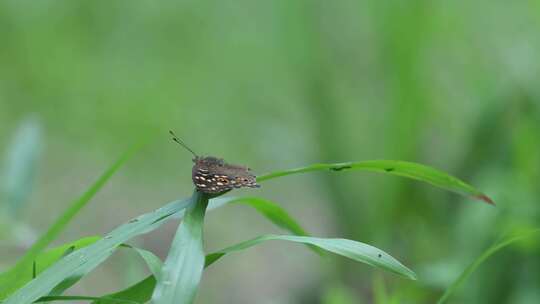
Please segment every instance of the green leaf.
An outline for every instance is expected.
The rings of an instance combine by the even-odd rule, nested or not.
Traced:
[[[265,199],[253,197],[241,197],[237,198],[222,198],[210,200],[209,211],[227,204],[240,204],[252,207],[277,226],[296,235],[303,236],[310,236],[300,225],[296,220],[289,215],[287,211],[277,204]],[[308,245],[315,252],[321,256],[324,252],[315,246]]]
[[[155,277],[152,275],[139,282],[121,291],[103,296],[103,297],[93,302],[92,304],[120,304],[120,302],[111,302],[110,299],[121,299],[128,300],[140,303],[146,303],[151,299],[156,283]]]
[[[140,302],[118,298],[102,298],[87,296],[48,296],[40,298],[33,303],[40,303],[56,301],[94,301],[98,300],[102,304],[140,304]]]
[[[262,182],[271,179],[289,175],[317,171],[324,171],[328,170],[336,172],[346,170],[362,170],[389,174],[406,177],[426,182],[438,187],[454,192],[466,195],[493,205],[495,203],[487,196],[472,186],[451,175],[428,166],[410,162],[390,160],[371,160],[369,161],[351,162],[328,164],[315,164],[305,167],[287,170],[278,171],[257,177],[257,182]]]
[[[94,237],[87,237],[49,250],[38,255],[35,260],[22,265],[17,269],[12,269],[4,273],[0,274],[0,286],[6,286],[8,285],[15,290],[23,286],[34,278],[34,264],[35,266],[35,273],[38,275],[44,271],[64,256],[69,251],[73,248],[76,250],[87,246],[95,242],[101,238],[94,235]]]
[[[111,166],[99,178],[83,195],[73,202],[69,208],[64,212],[48,230],[44,235],[40,237],[17,263],[14,267],[14,273],[17,273],[23,265],[26,265],[34,260],[38,254],[44,250],[64,229],[67,225],[75,216],[94,196],[105,184],[112,176],[143,144],[139,144],[130,149],[126,152]],[[0,299],[3,299],[17,289],[10,283],[4,285],[0,285]]]
[[[233,199],[230,203],[240,204],[252,207],[268,219],[277,226],[281,228],[289,231],[296,235],[307,236],[307,232],[282,208],[278,205],[268,200],[254,197],[244,197],[240,198]]]
[[[121,301],[117,302],[114,300],[118,299],[122,299],[122,301],[129,301],[137,303],[144,303],[150,300],[156,283],[155,278],[160,276],[160,272],[162,267],[162,261],[155,255],[149,251],[128,245],[122,245],[122,247],[126,247],[134,250],[143,258],[151,272],[152,275],[122,291],[102,296],[94,301],[93,304],[109,304],[122,303]]]
[[[157,278],[161,275],[160,274],[163,264],[160,258],[150,251],[140,248],[125,244],[123,244],[120,246],[134,250],[145,262],[153,276]]]
[[[307,237],[265,235],[224,249],[206,256],[204,268],[208,267],[226,254],[236,251],[243,250],[268,240],[284,240],[302,243],[312,245],[346,257],[394,272],[405,276],[412,279],[416,279],[415,274],[389,255],[374,247],[354,241],[341,239],[326,239]],[[113,294],[106,295],[106,297],[113,298],[117,297],[119,298],[133,300],[145,303],[150,300],[156,282],[153,276],[148,277],[124,290]],[[220,203],[227,201],[224,198],[219,200],[215,200],[214,207],[224,206]],[[101,304],[99,301],[94,304]]]
[[[252,207],[276,225],[297,235],[308,236],[304,229],[282,208],[278,205],[268,200],[252,197],[243,198],[233,197],[229,197],[225,198],[216,198],[210,200],[207,210],[210,211],[226,205],[238,203]],[[152,275],[137,283],[117,293],[110,294],[105,297],[116,297],[144,302],[149,301],[155,286],[155,279]],[[308,245],[318,253],[321,254],[323,251],[316,246]],[[182,218],[184,214],[184,210],[179,212],[175,216],[175,218]]]
[[[446,290],[437,303],[440,304],[445,303],[450,296],[461,286],[478,267],[492,255],[498,251],[516,242],[532,236],[536,236],[540,231],[540,229],[532,230],[515,234],[511,236],[502,238],[486,250],[472,263],[464,270],[461,274]]]
[[[190,205],[191,199],[181,201],[176,201],[168,204],[152,212],[140,216],[118,227],[102,239],[65,257],[47,269],[36,278],[14,293],[5,301],[5,304],[29,304],[41,297],[47,295],[54,287],[63,282],[69,282],[73,283],[92,270],[110,256],[119,245],[136,236],[153,230],[157,228],[168,220],[174,218],[171,216]]]
[[[126,244],[122,244],[118,247],[123,248],[127,248],[131,249],[137,253],[145,262],[154,277],[159,277],[162,266],[162,261],[155,255],[152,252],[139,248]],[[47,296],[58,296],[62,295],[65,291],[78,282],[82,277],[88,273],[91,269],[77,276],[72,276],[66,279],[54,288]],[[106,300],[109,301],[110,299]]]
[[[184,219],[179,226],[167,258],[165,262],[152,297],[152,303],[159,304],[188,304],[194,301],[200,281],[205,263],[205,257],[203,247],[203,231],[204,217],[208,202],[208,196],[200,192],[195,191],[192,197],[192,203],[186,211]]]
[[[232,252],[243,250],[269,240],[281,240],[312,245],[336,254],[376,267],[401,275],[410,279],[416,280],[416,276],[414,272],[403,265],[398,261],[386,253],[381,250],[369,245],[355,241],[346,239],[318,238],[312,237],[281,235],[265,235],[246,241],[240,243],[208,255],[206,261],[206,265],[209,266],[225,255]]]

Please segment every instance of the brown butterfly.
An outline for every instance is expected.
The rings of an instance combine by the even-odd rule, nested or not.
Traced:
[[[218,194],[226,192],[236,188],[246,187],[255,188],[261,187],[256,182],[256,176],[250,173],[250,168],[240,165],[228,164],[222,159],[210,156],[205,157],[199,156],[192,150],[181,140],[175,135],[173,131],[169,131],[174,141],[186,149],[194,155],[192,173],[192,180],[198,191],[210,194]]]

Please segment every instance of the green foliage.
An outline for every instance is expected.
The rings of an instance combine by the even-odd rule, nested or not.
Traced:
[[[189,200],[172,202],[153,212],[142,215],[120,226],[95,243],[66,256],[55,264],[47,269],[39,276],[11,295],[6,299],[5,304],[14,304],[31,303],[41,297],[46,295],[59,284],[64,284],[64,289],[75,283],[82,277],[92,270],[109,257],[121,244],[135,236],[152,231],[171,218],[173,214],[187,207],[190,202]]]
[[[170,203],[153,212],[142,215],[120,226],[100,240],[95,240],[86,247],[73,252],[73,246],[66,247],[71,250],[66,253],[65,247],[57,262],[9,296],[6,300],[5,304],[28,304],[40,299],[53,300],[74,284],[109,257],[121,244],[136,236],[154,230],[166,221],[175,217],[183,217],[165,263],[161,267],[161,261],[151,253],[140,249],[134,249],[141,255],[154,275],[125,290],[106,296],[99,300],[92,298],[87,299],[102,301],[110,301],[116,299],[122,301],[145,300],[149,298],[149,293],[153,287],[152,301],[156,303],[192,303],[195,298],[204,267],[214,263],[226,254],[245,249],[269,240],[282,240],[306,244],[376,267],[398,274],[411,279],[416,279],[416,274],[388,254],[372,246],[347,239],[329,239],[309,237],[299,224],[282,209],[269,201],[256,198],[236,198],[215,200],[209,209],[214,209],[233,202],[246,204],[253,207],[276,225],[300,235],[265,235],[231,246],[207,256],[205,261],[203,246],[203,230],[204,216],[208,203],[208,196],[196,191],[190,199]],[[315,165],[303,168],[272,173],[261,177],[259,181],[266,180],[291,174],[330,169],[334,171],[356,168],[380,171],[416,179],[431,183],[440,187],[477,196],[480,192],[456,178],[431,168],[417,164],[392,161],[369,161],[327,165]],[[127,157],[125,156],[107,171],[104,177],[85,194],[85,200],[79,200],[75,206],[80,206],[75,209],[71,207],[56,229],[46,234],[51,241],[81,207],[92,195],[96,193],[106,180]]]
[[[487,249],[470,264],[450,286],[446,289],[444,293],[438,301],[437,304],[441,304],[446,303],[449,297],[458,290],[459,287],[465,283],[465,282],[476,269],[491,256],[502,249],[526,238],[537,236],[540,231],[540,229],[534,229],[536,230],[522,232],[513,234],[509,236],[503,237]]]
[[[257,178],[259,182],[279,177],[295,174],[317,171],[328,170],[332,171],[353,170],[361,170],[377,172],[406,177],[426,182],[441,188],[458,193],[471,196],[476,199],[482,200],[489,204],[493,204],[492,200],[484,194],[470,185],[442,171],[423,165],[409,162],[390,160],[371,160],[373,161],[352,162],[329,164],[315,164],[310,166],[287,170],[279,171],[264,175]]]
[[[48,250],[37,255],[35,260],[24,263],[26,264],[22,264],[17,268],[13,268],[1,274],[0,275],[0,284],[6,292],[14,291],[22,287],[33,279],[35,273],[37,276],[47,269],[65,255],[68,250],[71,251],[80,249],[96,242],[100,237],[87,237],[49,250]]]
[[[188,206],[183,220],[179,227],[160,275],[157,279],[157,284],[152,297],[152,302],[157,304],[178,303],[178,304],[191,303],[194,301],[202,275],[205,261],[205,257],[203,247],[203,229],[204,217],[208,203],[208,198],[206,195],[196,191],[191,198],[190,206]]]
[[[277,235],[263,235],[248,241],[242,242],[209,255],[206,264],[211,265],[225,255],[229,253],[246,249],[266,241],[275,240],[280,240],[293,242],[313,245],[336,254],[376,267],[401,275],[410,279],[416,280],[416,276],[413,271],[404,266],[391,256],[381,250],[369,245],[354,241],[345,239],[329,239],[299,236]]]
[[[94,196],[105,184],[113,175],[129,158],[135,151],[139,149],[138,145],[125,153],[103,173],[93,185],[88,188],[86,192],[81,195],[78,199],[73,202],[47,231],[31,247],[14,267],[13,272],[18,273],[23,270],[24,266],[32,262],[40,252],[48,246],[63,230],[67,225]],[[9,294],[15,290],[7,284],[5,285],[0,285],[0,299],[4,299]]]
[[[137,157],[120,177],[77,216],[47,248],[94,233],[103,234],[128,218],[191,192],[189,180],[190,157],[166,141],[166,130],[174,128],[195,151],[250,166],[256,174],[275,168],[291,168],[316,161],[325,163],[378,158],[404,160],[433,165],[476,185],[498,203],[493,209],[421,184],[374,174],[326,174],[322,171],[308,177],[298,175],[266,184],[257,192],[234,191],[233,196],[254,195],[277,202],[318,236],[343,237],[379,246],[402,260],[419,274],[419,283],[382,273],[390,302],[397,294],[402,303],[433,303],[471,261],[503,232],[537,227],[540,222],[540,97],[537,78],[540,73],[540,1],[327,1],[323,0],[229,1],[37,1],[0,0],[0,154],[11,150],[21,121],[33,114],[39,121],[44,146],[24,199],[17,205],[0,201],[0,270],[9,269],[64,210],[70,198],[101,173],[102,164],[147,130],[160,130],[159,140]],[[323,260],[309,254],[296,270],[297,256],[279,256],[286,267],[272,267],[259,263],[261,247],[241,256],[243,260],[227,259],[219,268],[219,277],[239,276],[232,280],[209,279],[197,300],[201,303],[220,303],[214,295],[228,294],[228,303],[269,302],[319,303],[330,286],[338,286],[328,295],[337,302],[372,303],[371,280],[361,273],[363,267],[333,256]],[[494,267],[481,267],[447,302],[540,304],[539,241],[533,238],[529,243],[521,242],[489,258]],[[267,232],[265,220],[247,218],[252,212],[238,208],[238,212],[224,212],[210,219],[212,232],[207,238],[208,245],[244,240]],[[129,262],[120,261],[77,285],[93,295],[121,289],[144,275]],[[160,230],[136,242],[162,255],[170,242],[170,234]],[[249,264],[269,278],[280,278],[279,284],[253,284],[253,275],[234,264]],[[16,181],[5,179],[8,164],[2,163],[0,185]],[[281,285],[291,286],[292,292],[278,299]],[[264,246],[289,246],[277,241]],[[309,279],[299,280],[300,275],[309,273]],[[39,152],[28,145],[26,152]],[[241,291],[249,284],[251,293]]]

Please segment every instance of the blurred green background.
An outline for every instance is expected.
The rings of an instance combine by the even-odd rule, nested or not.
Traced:
[[[5,270],[107,166],[144,134],[157,131],[158,137],[128,163],[70,225],[59,243],[105,232],[136,215],[191,194],[191,156],[170,142],[167,129],[174,129],[198,154],[220,156],[231,162],[249,165],[258,174],[312,163],[386,158],[413,161],[434,166],[468,181],[495,199],[495,208],[412,181],[368,173],[353,172],[300,175],[265,183],[262,189],[237,191],[234,195],[256,195],[278,202],[316,236],[350,238],[374,245],[393,255],[420,274],[418,283],[334,257],[321,259],[298,244],[270,243],[230,256],[206,271],[197,303],[315,303],[328,304],[373,303],[384,288],[395,303],[433,303],[458,274],[500,235],[512,231],[540,226],[540,82],[540,1],[302,1],[126,1],[49,1],[7,0],[0,2],[0,152],[6,156],[0,168],[0,183],[7,194],[13,178],[22,178],[27,186],[16,196],[3,195],[0,205],[0,267]],[[530,239],[497,254],[476,272],[450,303],[540,303],[540,243]],[[209,251],[276,229],[253,211],[233,205],[210,214],[206,226],[206,246]],[[75,294],[98,295],[121,288],[142,278],[146,270],[133,254],[117,254],[71,290]],[[138,239],[138,244],[164,257],[175,230],[174,223]],[[37,165],[25,177],[12,177],[12,154],[25,153]],[[17,134],[27,137],[30,146],[16,147]]]

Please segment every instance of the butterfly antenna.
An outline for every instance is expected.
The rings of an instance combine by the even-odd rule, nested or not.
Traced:
[[[198,155],[191,149],[177,136],[176,135],[172,130],[169,130],[170,135],[172,136],[172,140],[174,141],[186,149],[190,152],[196,157],[198,157]]]

